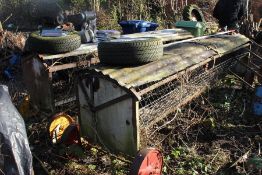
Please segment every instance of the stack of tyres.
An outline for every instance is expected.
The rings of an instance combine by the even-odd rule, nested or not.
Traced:
[[[123,34],[142,33],[140,32],[152,31],[156,30],[156,29],[159,25],[157,23],[149,22],[141,20],[129,20],[127,21],[122,21],[119,23],[122,28],[123,32]]]

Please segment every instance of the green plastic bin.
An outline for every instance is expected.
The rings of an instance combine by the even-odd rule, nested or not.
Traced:
[[[175,25],[177,28],[181,28],[185,29],[190,32],[196,37],[203,36],[205,31],[206,27],[205,23],[196,21],[179,21],[175,23]]]

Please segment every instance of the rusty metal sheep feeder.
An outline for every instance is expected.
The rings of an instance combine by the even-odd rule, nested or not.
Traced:
[[[167,118],[169,114],[175,111],[180,107],[188,103],[194,98],[198,96],[215,83],[219,78],[227,73],[228,68],[235,64],[241,58],[247,57],[248,53],[244,48],[249,47],[249,40],[240,34],[230,35],[225,34],[206,38],[201,40],[191,40],[187,42],[180,42],[168,44],[164,46],[164,56],[160,60],[143,65],[132,67],[116,67],[99,65],[92,68],[83,76],[79,77],[78,88],[78,99],[80,114],[79,119],[82,137],[87,137],[95,142],[99,143],[105,148],[113,152],[121,152],[128,155],[134,155],[142,148],[155,146],[157,135],[156,133],[160,127],[159,122],[164,123],[168,122]]]

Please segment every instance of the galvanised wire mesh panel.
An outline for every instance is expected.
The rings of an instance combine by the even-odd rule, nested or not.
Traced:
[[[57,109],[58,110],[62,111],[66,111],[77,106],[76,103],[76,78],[80,75],[84,74],[88,71],[89,67],[88,65],[80,65],[70,69],[66,69],[58,71],[52,73],[52,90],[54,102]],[[47,62],[48,66],[53,67],[51,66],[63,65],[68,64],[74,62],[79,62],[87,60],[91,60],[92,55],[82,55],[78,56],[72,57],[67,57],[56,60],[51,60]]]
[[[210,68],[210,62],[207,68],[202,66],[190,72],[188,72],[180,76],[176,79],[169,82],[143,95],[139,103],[140,109],[139,113],[140,121],[140,129],[141,145],[145,146],[152,145],[149,143],[156,143],[157,135],[154,133],[160,129],[159,123],[162,123],[164,125],[170,121],[166,119],[169,114],[177,110],[180,106],[184,105],[189,102],[195,97],[199,96],[203,92],[209,87],[216,82],[219,78],[227,73],[228,68],[235,64],[237,61],[233,58],[229,58],[224,61],[220,63],[216,63],[212,61],[211,62],[214,63]],[[145,85],[138,88],[137,91],[142,90],[147,87]],[[146,85],[150,86],[151,84]]]

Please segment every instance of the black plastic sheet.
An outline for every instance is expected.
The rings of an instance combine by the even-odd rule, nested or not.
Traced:
[[[32,157],[26,132],[25,124],[23,119],[15,107],[12,102],[8,91],[8,87],[0,84],[0,174],[11,175],[33,175]]]

